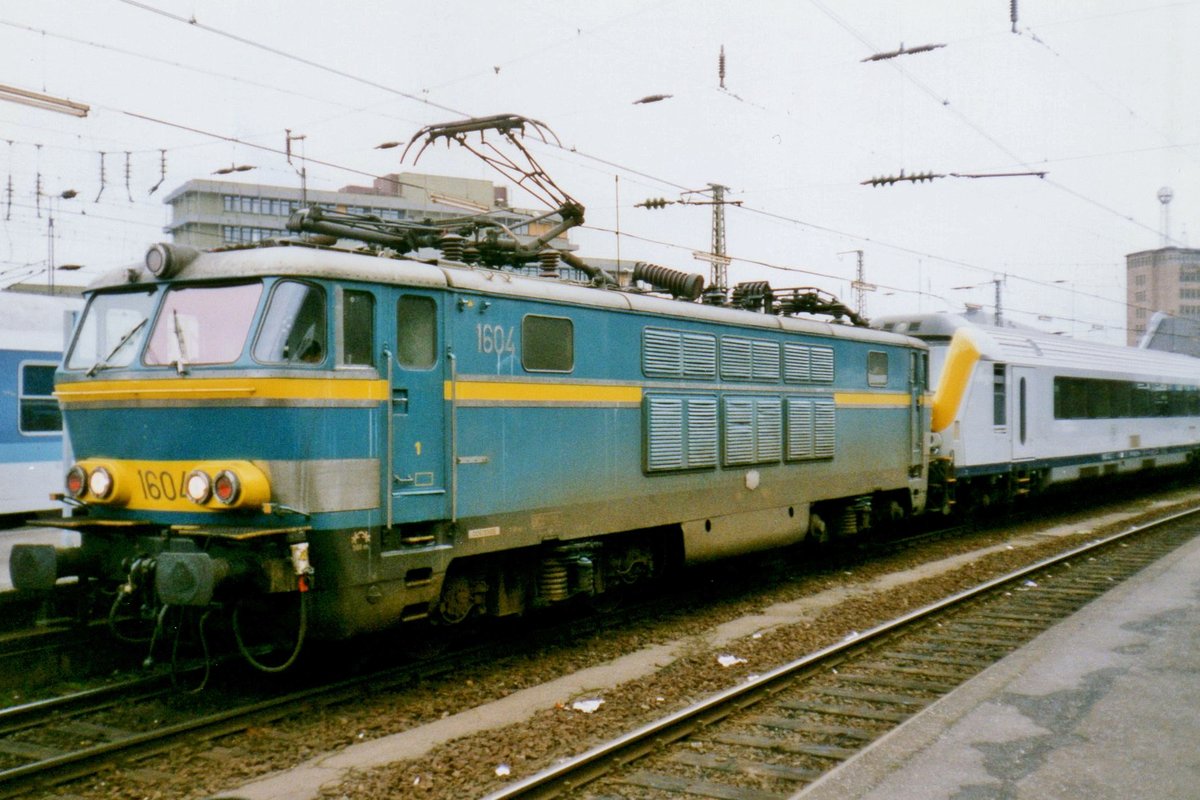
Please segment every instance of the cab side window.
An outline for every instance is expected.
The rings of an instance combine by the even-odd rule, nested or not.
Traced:
[[[317,364],[326,360],[327,332],[325,293],[320,287],[296,281],[280,281],[273,291],[254,350],[255,359],[264,363]]]

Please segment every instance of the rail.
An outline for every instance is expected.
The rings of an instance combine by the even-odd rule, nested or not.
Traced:
[[[861,652],[921,623],[967,603],[1023,581],[1052,567],[1070,562],[1200,513],[1200,509],[1191,509],[1131,528],[991,580],[914,611],[794,661],[596,747],[580,755],[486,795],[485,800],[509,800],[560,797],[702,730],[711,734],[711,728],[724,719],[781,692],[791,684],[857,652]],[[721,797],[721,789],[678,785],[666,779],[657,782],[645,776],[628,781],[644,788]],[[1100,581],[1091,596],[1098,596],[1114,583]],[[827,746],[823,752],[840,759],[848,754]],[[737,796],[769,797],[769,792],[743,792]],[[1149,562],[1133,561],[1132,574]],[[917,712],[896,714],[895,724]],[[817,711],[837,713],[831,706]]]

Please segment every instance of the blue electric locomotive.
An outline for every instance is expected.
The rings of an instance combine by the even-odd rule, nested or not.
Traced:
[[[308,633],[335,638],[428,616],[450,623],[478,613],[504,615],[578,595],[601,594],[679,563],[706,560],[856,529],[874,518],[919,512],[925,500],[925,346],[910,338],[859,327],[669,299],[634,289],[594,288],[444,260],[424,261],[291,242],[208,254],[157,244],[141,267],[118,270],[95,284],[56,383],[76,458],[65,483],[83,544],[72,551],[32,545],[15,549],[11,568],[17,588],[45,588],[69,573],[116,592],[114,602],[146,606],[301,604]]]
[[[879,520],[921,512],[928,488],[927,347],[909,336],[797,317],[815,311],[858,320],[811,289],[774,293],[763,283],[701,296],[703,279],[646,263],[617,276],[552,245],[554,238],[583,219],[583,207],[555,186],[518,139],[527,126],[546,136],[540,122],[503,115],[429,127],[415,137],[455,139],[498,131],[529,166],[482,151],[485,160],[556,208],[557,224],[531,240],[484,216],[436,225],[309,209],[298,211],[288,225],[309,238],[206,253],[165,245],[151,247],[143,265],[115,271],[95,283],[55,384],[76,458],[65,479],[80,547],[18,546],[10,566],[16,587],[43,590],[69,574],[112,598],[111,619],[132,608],[160,625],[171,606],[232,608],[232,627],[249,659],[238,621],[241,611],[296,623],[293,657],[306,636],[342,637],[424,617],[451,624],[478,614],[507,615],[580,596],[604,596],[679,565],[854,532]]]

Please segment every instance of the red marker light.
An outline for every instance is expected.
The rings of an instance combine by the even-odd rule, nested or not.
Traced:
[[[85,494],[87,483],[87,475],[85,470],[79,465],[75,465],[68,471],[65,481],[65,487],[68,494],[73,497],[78,498]]]
[[[225,505],[232,505],[237,501],[240,495],[241,486],[236,474],[230,470],[222,470],[215,476],[212,486],[213,494],[219,502]]]

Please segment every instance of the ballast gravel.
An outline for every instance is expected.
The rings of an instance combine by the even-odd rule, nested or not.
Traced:
[[[334,800],[366,798],[468,798],[480,796],[762,672],[1014,568],[1196,502],[1196,491],[1178,490],[1104,509],[1054,516],[1054,528],[1030,522],[924,541],[865,561],[849,555],[817,571],[801,571],[796,554],[757,556],[688,574],[713,589],[714,598],[685,613],[678,612],[548,646],[393,691],[375,694],[333,707],[317,707],[274,724],[223,737],[209,745],[178,748],[58,789],[46,796],[75,800],[156,800],[222,797],[261,800],[276,797]],[[436,724],[588,668],[601,670],[627,655],[655,647],[671,649],[674,658],[637,678],[589,687],[546,703],[521,720],[485,730],[470,729],[416,757],[387,764],[317,773],[296,767],[332,760],[352,764],[357,746],[410,730],[417,738]],[[764,623],[772,608],[798,605],[802,613],[784,625]],[[770,580],[746,580],[747,571],[770,574]],[[734,639],[718,633],[722,628],[744,632]],[[604,701],[583,711],[575,704],[590,700]],[[719,657],[735,657],[727,667]]]

